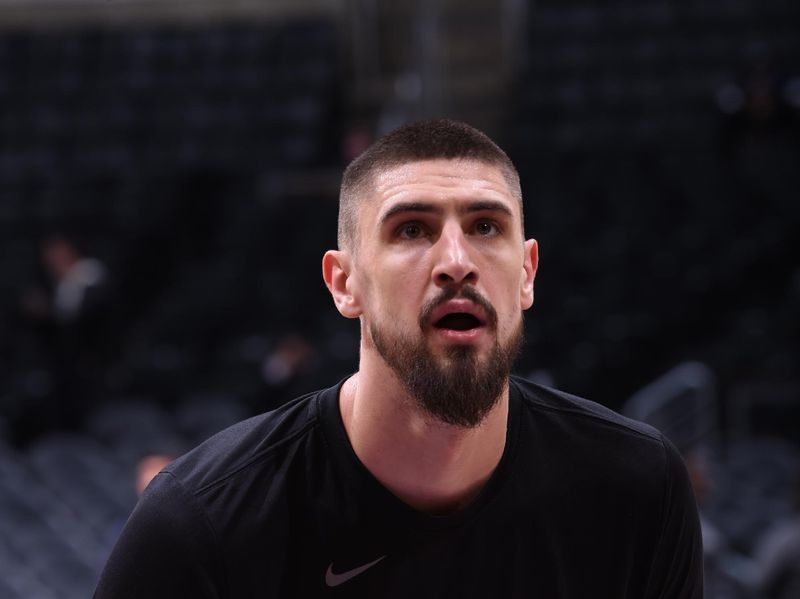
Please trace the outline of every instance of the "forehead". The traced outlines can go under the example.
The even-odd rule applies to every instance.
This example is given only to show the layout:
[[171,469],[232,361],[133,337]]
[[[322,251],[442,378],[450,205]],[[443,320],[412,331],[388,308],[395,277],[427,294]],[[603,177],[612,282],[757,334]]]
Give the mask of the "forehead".
[[489,200],[499,201],[507,204],[513,214],[521,216],[519,202],[510,188],[504,171],[498,166],[471,159],[437,159],[408,163],[386,169],[374,175],[369,199],[363,206],[363,213],[379,214],[398,202],[415,201],[429,202]]

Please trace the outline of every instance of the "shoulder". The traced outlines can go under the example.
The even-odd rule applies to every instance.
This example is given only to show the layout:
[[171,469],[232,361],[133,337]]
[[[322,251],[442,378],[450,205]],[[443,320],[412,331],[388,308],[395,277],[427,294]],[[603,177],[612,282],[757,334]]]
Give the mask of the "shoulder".
[[[636,505],[643,509],[648,506],[648,513],[661,523],[692,521],[692,530],[696,529],[697,512],[689,478],[682,456],[674,445],[658,430],[644,423],[630,419],[592,401],[513,377],[511,395],[519,400],[520,441],[531,455],[546,456],[546,470],[557,489],[559,484],[591,486],[596,502],[605,490],[615,503],[623,497],[635,498]],[[541,469],[541,460],[536,460],[537,466]]]
[[596,427],[618,432],[620,436],[628,436],[641,439],[645,442],[651,441],[661,443],[663,436],[658,430],[647,424],[626,417],[608,408],[590,400],[555,389],[536,384],[519,377],[511,377],[511,384],[516,390],[525,410],[529,413],[545,413],[554,418],[588,427]]
[[168,474],[191,494],[198,495],[233,478],[248,477],[248,472],[254,470],[261,472],[280,469],[282,464],[319,429],[320,414],[318,404],[325,395],[336,392],[336,387],[303,395],[273,411],[267,412],[240,422],[216,434],[166,467],[163,472]]
[[[228,596],[226,589],[243,582],[233,572],[258,573],[264,571],[241,566],[264,557],[263,533],[268,530],[277,539],[275,547],[286,541],[290,510],[304,508],[293,500],[304,495],[303,478],[294,475],[324,462],[328,454],[321,430],[320,403],[335,400],[338,394],[338,386],[298,398],[276,410],[245,420],[222,431],[176,460],[157,475],[142,495],[120,536],[99,584],[97,597],[213,597]],[[246,556],[233,565],[229,555]],[[291,494],[298,484],[297,494]]]
[[662,483],[675,474],[675,470],[684,468],[682,459],[678,451],[661,432],[649,425],[626,417],[593,401],[533,383],[517,377],[511,377],[512,394],[520,403],[520,418],[524,430],[532,431],[541,443],[547,443],[550,451],[557,450],[566,457],[607,470],[615,469],[620,473],[651,480],[654,484]]

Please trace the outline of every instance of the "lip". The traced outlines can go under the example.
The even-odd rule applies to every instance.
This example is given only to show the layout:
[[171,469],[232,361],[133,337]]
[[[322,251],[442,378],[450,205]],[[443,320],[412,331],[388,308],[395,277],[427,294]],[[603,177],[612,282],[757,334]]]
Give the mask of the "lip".
[[447,344],[454,345],[464,345],[474,343],[485,334],[486,330],[485,324],[480,326],[466,330],[444,329],[433,327],[432,330],[435,336]]

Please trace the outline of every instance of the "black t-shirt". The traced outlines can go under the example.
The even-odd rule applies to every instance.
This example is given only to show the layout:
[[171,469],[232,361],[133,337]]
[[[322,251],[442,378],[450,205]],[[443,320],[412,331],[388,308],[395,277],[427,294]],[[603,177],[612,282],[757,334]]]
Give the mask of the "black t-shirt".
[[478,497],[467,508],[449,516],[431,516],[417,512],[387,491],[358,460],[345,433],[338,406],[340,385],[299,398],[275,411],[254,417],[223,431],[173,463],[152,482],[132,514],[106,566],[95,595],[97,599],[151,598],[396,597],[419,599],[429,597],[526,597],[551,599],[702,598],[702,551],[696,507],[682,460],[673,446],[656,430],[613,413],[597,404],[512,377],[507,442],[500,463]]

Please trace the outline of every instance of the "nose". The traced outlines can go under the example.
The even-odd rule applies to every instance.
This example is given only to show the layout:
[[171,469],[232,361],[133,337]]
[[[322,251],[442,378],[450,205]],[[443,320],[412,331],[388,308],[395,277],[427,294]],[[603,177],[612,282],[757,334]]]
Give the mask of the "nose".
[[454,223],[445,226],[436,244],[435,263],[432,272],[433,280],[440,286],[467,283],[475,284],[478,279],[478,269],[473,259],[470,246],[461,227]]

